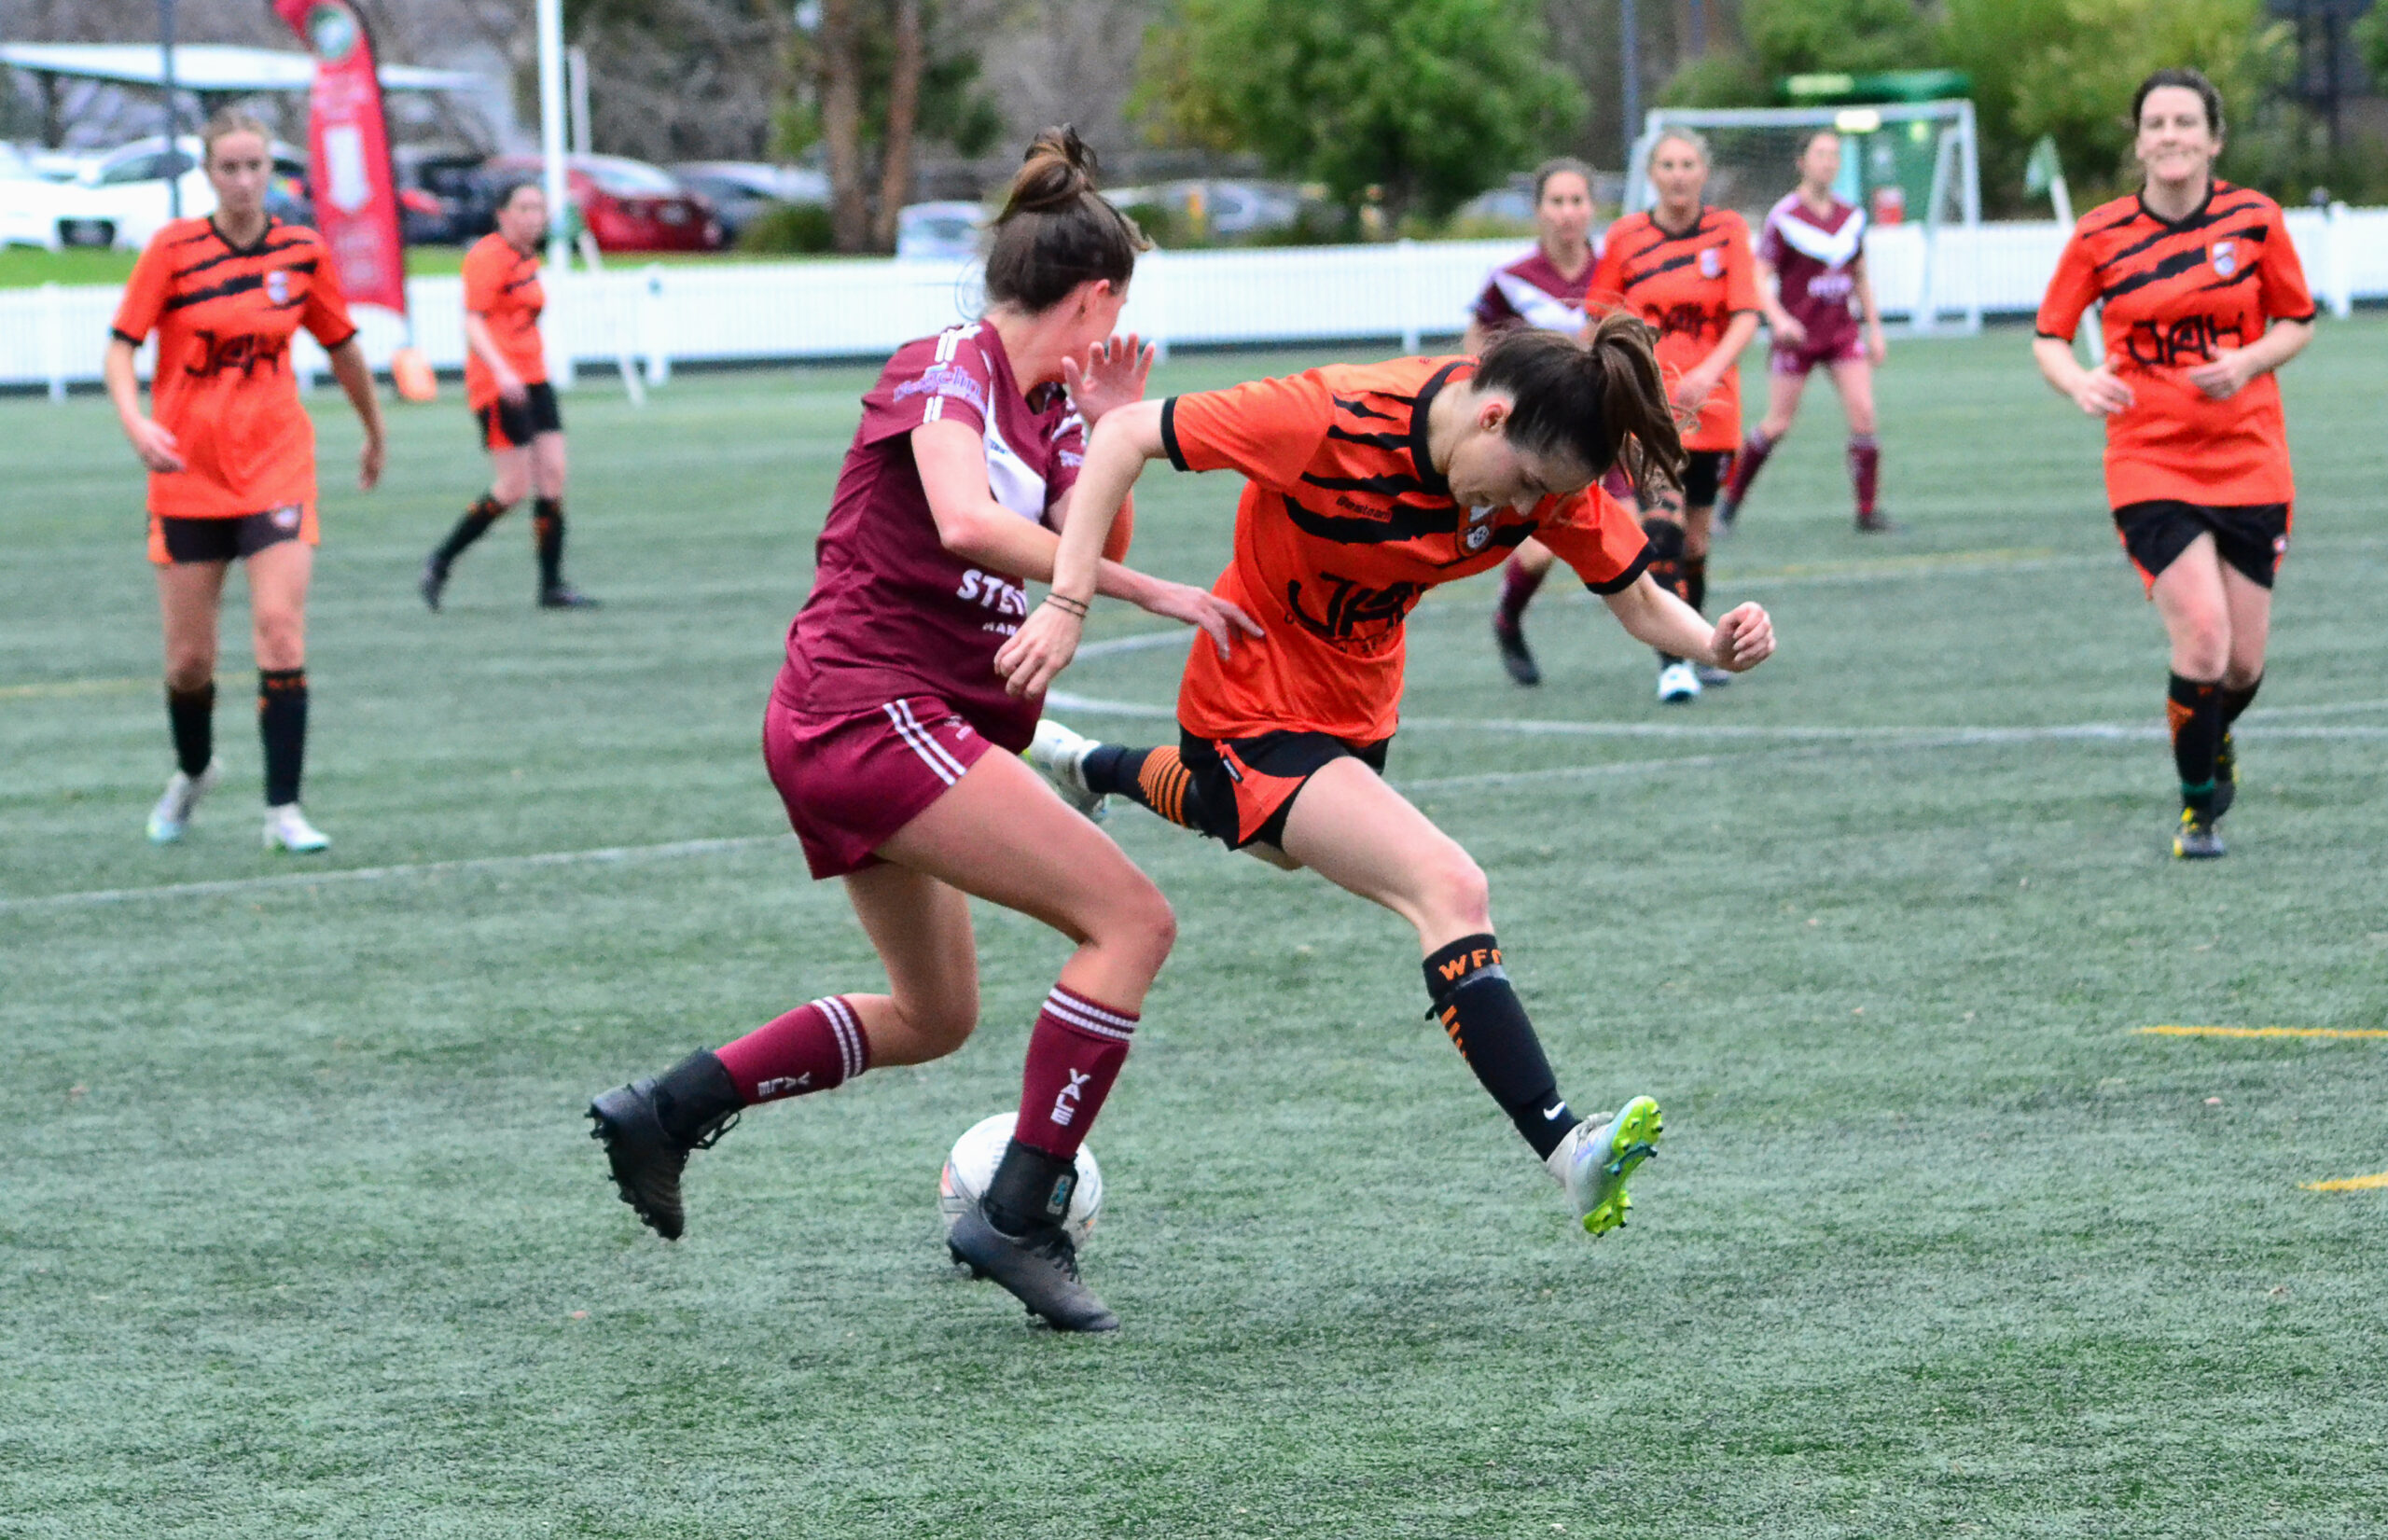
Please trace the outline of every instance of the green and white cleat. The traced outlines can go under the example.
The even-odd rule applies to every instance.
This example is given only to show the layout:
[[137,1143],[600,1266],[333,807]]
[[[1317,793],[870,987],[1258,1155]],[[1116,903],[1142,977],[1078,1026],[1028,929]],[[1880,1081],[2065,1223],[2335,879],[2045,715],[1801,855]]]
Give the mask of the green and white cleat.
[[1066,803],[1094,822],[1103,822],[1108,815],[1108,797],[1092,791],[1086,783],[1083,768],[1085,756],[1102,744],[1051,718],[1041,719],[1023,757],[1046,778]]
[[193,778],[177,769],[146,823],[149,841],[162,845],[180,841],[198,805],[217,783],[217,768],[213,759],[200,776]]
[[1623,1226],[1631,1204],[1625,1183],[1638,1164],[1654,1155],[1662,1129],[1660,1108],[1651,1097],[1638,1096],[1628,1102],[1612,1118],[1597,1126],[1588,1121],[1576,1127],[1545,1163],[1565,1189],[1587,1232],[1596,1237]]
[[306,819],[297,802],[266,808],[263,828],[263,845],[267,850],[298,853],[319,853],[328,848],[331,840]]

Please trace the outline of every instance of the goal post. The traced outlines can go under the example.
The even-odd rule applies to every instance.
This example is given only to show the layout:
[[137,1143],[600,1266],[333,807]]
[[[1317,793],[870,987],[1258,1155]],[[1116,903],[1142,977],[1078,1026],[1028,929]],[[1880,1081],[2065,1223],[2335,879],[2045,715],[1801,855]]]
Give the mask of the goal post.
[[1867,211],[1872,222],[1869,273],[1885,316],[1902,316],[1914,331],[1981,329],[1982,309],[1978,279],[1980,205],[1976,116],[1971,100],[1950,99],[1913,103],[1756,109],[1659,108],[1648,113],[1626,173],[1626,210],[1642,211],[1657,201],[1646,174],[1649,151],[1669,129],[1694,130],[1710,145],[1708,203],[1742,213],[1756,232],[1769,209],[1798,183],[1794,163],[1803,134],[1826,128],[1841,135],[1845,148],[1837,195]]

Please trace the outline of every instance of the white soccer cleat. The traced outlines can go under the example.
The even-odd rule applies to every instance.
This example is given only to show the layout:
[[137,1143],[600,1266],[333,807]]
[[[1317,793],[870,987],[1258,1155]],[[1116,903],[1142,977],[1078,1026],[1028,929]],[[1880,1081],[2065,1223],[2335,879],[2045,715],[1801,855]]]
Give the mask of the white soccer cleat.
[[1623,1225],[1631,1201],[1625,1189],[1627,1180],[1641,1162],[1654,1155],[1662,1129],[1661,1111],[1652,1098],[1641,1096],[1630,1100],[1613,1117],[1597,1126],[1588,1121],[1577,1125],[1546,1161],[1547,1170],[1561,1182],[1585,1229],[1596,1237]]
[[146,825],[147,839],[158,845],[179,842],[196,808],[216,783],[218,770],[213,759],[200,776],[194,779],[177,769],[149,815]]
[[328,838],[311,825],[296,802],[266,808],[263,828],[263,844],[266,849],[297,853],[312,853],[326,850],[330,843]]
[[1661,703],[1687,703],[1696,701],[1701,693],[1702,686],[1700,677],[1688,662],[1678,661],[1662,666],[1658,676],[1657,698]]
[[1086,755],[1102,744],[1097,741],[1076,732],[1050,717],[1040,720],[1024,757],[1041,772],[1065,802],[1093,821],[1100,823],[1108,816],[1107,796],[1091,791],[1084,778],[1083,762]]

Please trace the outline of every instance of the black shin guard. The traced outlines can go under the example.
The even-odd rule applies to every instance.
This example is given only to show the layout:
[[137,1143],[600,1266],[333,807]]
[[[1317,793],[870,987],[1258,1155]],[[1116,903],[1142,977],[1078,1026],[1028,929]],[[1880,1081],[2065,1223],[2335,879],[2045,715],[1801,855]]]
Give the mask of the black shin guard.
[[1693,609],[1703,612],[1707,590],[1707,554],[1703,552],[1697,556],[1687,554],[1681,560],[1682,583],[1681,595]]
[[1175,747],[1164,746],[1142,750],[1106,744],[1088,753],[1081,768],[1090,791],[1125,797],[1173,823],[1198,831],[1204,828],[1200,796]]
[[433,555],[434,565],[443,574],[463,552],[479,540],[508,509],[486,493],[465,513]]
[[264,797],[269,808],[298,802],[303,766],[310,695],[304,668],[259,671],[258,722],[264,755]]
[[564,540],[564,518],[562,498],[539,497],[534,504],[534,527],[540,584],[543,590],[556,589],[562,585],[562,562]]
[[2184,804],[2202,821],[2211,816],[2215,792],[2215,767],[2225,727],[2223,694],[2219,682],[2196,682],[2174,673],[2169,679],[2167,713]]
[[1441,1023],[1483,1087],[1502,1107],[1539,1158],[1547,1158],[1579,1121],[1556,1091],[1555,1077],[1531,1024],[1506,976],[1498,944],[1491,934],[1478,934],[1450,943],[1423,960],[1424,978],[1434,1004],[1428,1015]]
[[166,701],[178,767],[183,773],[195,779],[205,771],[213,757],[212,715],[215,701],[215,685],[212,679],[195,690],[178,691],[168,686]]
[[1010,1140],[981,1203],[990,1221],[1002,1232],[1018,1237],[1039,1226],[1056,1224],[1066,1217],[1076,1179],[1076,1161],[1057,1157],[1015,1139]]

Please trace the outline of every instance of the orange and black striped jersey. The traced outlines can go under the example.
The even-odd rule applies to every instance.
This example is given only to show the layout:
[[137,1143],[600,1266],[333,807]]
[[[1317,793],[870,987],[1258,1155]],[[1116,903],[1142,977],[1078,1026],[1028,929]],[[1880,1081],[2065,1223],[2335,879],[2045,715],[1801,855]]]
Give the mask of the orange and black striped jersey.
[[160,339],[152,384],[152,417],[174,435],[186,469],[149,476],[148,510],[177,519],[242,516],[295,504],[312,506],[315,497],[313,429],[299,402],[288,357],[291,337],[301,324],[328,350],[356,334],[322,242],[313,230],[271,220],[253,245],[234,248],[206,217],[171,221],[156,234],[137,262],[112,326],[116,337],[137,347],[154,328]]
[[[537,254],[522,254],[493,231],[472,246],[462,264],[465,312],[481,316],[502,358],[525,385],[548,380],[538,325],[545,302]],[[468,408],[477,410],[500,399],[494,372],[477,351],[468,350],[465,375]]]
[[1237,513],[1233,559],[1213,590],[1244,608],[1268,630],[1263,641],[1239,640],[1224,662],[1206,640],[1193,647],[1178,700],[1181,725],[1201,737],[1242,738],[1279,729],[1319,731],[1354,742],[1385,739],[1395,730],[1403,677],[1405,618],[1428,589],[1497,565],[1530,534],[1546,544],[1598,592],[1617,592],[1638,579],[1649,558],[1637,523],[1597,486],[1564,498],[1546,498],[1530,509],[1460,507],[1427,452],[1428,409],[1441,389],[1474,373],[1473,358],[1405,358],[1371,366],[1337,366],[1166,400],[1160,424],[1166,454],[1178,470],[1234,469],[1247,478]]
[[2136,194],[2109,202],[2083,216],[2064,248],[2038,313],[2038,334],[2070,341],[2087,307],[2103,301],[2103,330],[2109,367],[2134,395],[2133,405],[2107,419],[2106,479],[2112,506],[2168,499],[2213,506],[2292,502],[2294,490],[2278,383],[2268,372],[2226,400],[2211,399],[2189,380],[2189,370],[2261,338],[2272,320],[2309,321],[2316,310],[2277,203],[2261,193],[2215,180],[2203,205],[2177,224],[2158,218]]
[[[1672,232],[1650,211],[1627,215],[1611,226],[1588,286],[1587,310],[1597,314],[1623,308],[1659,329],[1657,356],[1670,386],[1713,353],[1737,313],[1760,310],[1749,230],[1740,214],[1703,206],[1687,229]],[[1728,368],[1682,440],[1688,451],[1730,451],[1740,448],[1739,368]]]

